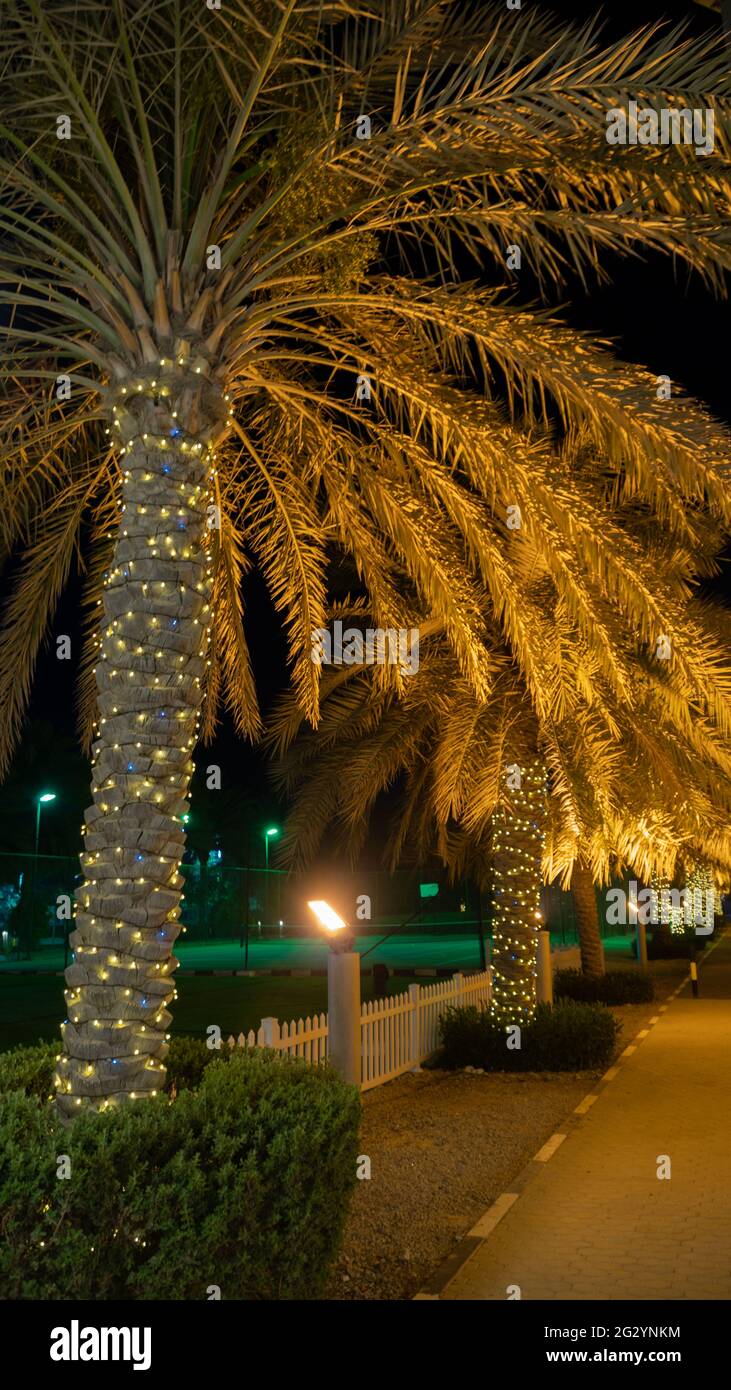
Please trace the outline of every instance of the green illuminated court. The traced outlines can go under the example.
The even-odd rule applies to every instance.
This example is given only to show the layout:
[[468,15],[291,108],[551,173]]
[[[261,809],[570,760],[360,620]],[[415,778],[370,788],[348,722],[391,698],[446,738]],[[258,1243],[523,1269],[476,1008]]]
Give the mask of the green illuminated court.
[[[325,976],[265,974],[250,976],[193,972],[242,971],[244,954],[237,942],[184,943],[177,951],[181,964],[177,977],[179,996],[173,1008],[172,1032],[201,1034],[209,1024],[217,1024],[226,1036],[257,1027],[263,1016],[272,1015],[284,1020],[327,1010],[327,984]],[[22,1043],[57,1037],[65,1013],[62,976],[63,952],[51,948],[27,962],[11,962],[0,965],[0,1051]],[[363,956],[363,1000],[372,998],[373,980],[367,972],[375,962],[385,963],[394,973],[388,981],[388,993],[403,991],[414,977],[398,971],[478,969],[479,949],[475,935],[425,936],[403,935],[380,944],[377,936],[362,936],[357,944]],[[317,940],[251,941],[248,968],[270,972],[326,969],[327,947]],[[627,937],[606,938],[604,946],[617,960],[630,955]]]

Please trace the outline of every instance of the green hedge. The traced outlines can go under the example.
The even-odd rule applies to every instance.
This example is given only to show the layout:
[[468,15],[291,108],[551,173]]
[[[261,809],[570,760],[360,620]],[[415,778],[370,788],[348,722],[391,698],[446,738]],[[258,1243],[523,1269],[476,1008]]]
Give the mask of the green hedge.
[[609,1005],[651,1002],[654,997],[654,987],[652,978],[647,971],[636,969],[609,971],[600,976],[587,975],[574,968],[557,971],[554,977],[554,995],[556,999],[563,998],[581,1002],[597,1002]]
[[717,930],[706,936],[698,935],[693,929],[677,933],[672,932],[668,926],[655,929],[648,938],[647,945],[648,959],[689,959],[703,951],[710,940],[714,939]]
[[215,1060],[227,1061],[237,1054],[238,1049],[230,1049],[224,1042],[218,1050],[208,1048],[204,1039],[182,1035],[172,1037],[169,1044],[169,1050],[165,1062],[167,1069],[165,1090],[178,1092],[183,1089],[197,1089],[202,1081],[205,1068]]
[[453,1068],[472,1066],[491,1071],[558,1071],[605,1068],[613,1058],[620,1026],[606,1006],[565,1001],[553,1006],[539,1004],[532,1020],[521,1028],[521,1048],[509,1047],[505,1026],[497,1023],[489,1010],[472,1007],[448,1009],[441,1020],[442,1046],[441,1064]]
[[[0,1054],[0,1094],[16,1089],[45,1100],[53,1091],[53,1077],[56,1059],[62,1051],[63,1043],[59,1040],[55,1042],[40,1042],[34,1046],[23,1046]],[[229,1060],[236,1052],[223,1043],[219,1050],[209,1049],[205,1040],[181,1034],[171,1039],[166,1060],[167,1071],[165,1090],[177,1092],[183,1089],[197,1089],[202,1079],[204,1070],[213,1060]]]
[[[56,1054],[42,1058],[40,1048],[30,1048],[24,1071],[26,1089],[6,1090],[6,1084],[24,1073],[19,1051],[3,1059],[0,1102],[0,1294],[4,1299],[207,1299],[209,1285],[219,1285],[222,1299],[310,1299],[321,1291],[338,1248],[355,1177],[360,1106],[358,1094],[330,1071],[256,1050],[205,1062],[198,1091],[182,1088],[174,1101],[162,1096],[102,1113],[82,1111],[70,1126],[61,1124],[52,1105],[38,1099],[39,1076]],[[58,1177],[58,1155],[70,1157],[71,1177]]]
[[40,1042],[34,1046],[21,1046],[9,1051],[0,1053],[0,1099],[6,1092],[21,1091],[27,1095],[45,1099],[53,1092],[53,1078],[56,1057],[61,1053],[62,1045],[60,1040],[56,1042]]

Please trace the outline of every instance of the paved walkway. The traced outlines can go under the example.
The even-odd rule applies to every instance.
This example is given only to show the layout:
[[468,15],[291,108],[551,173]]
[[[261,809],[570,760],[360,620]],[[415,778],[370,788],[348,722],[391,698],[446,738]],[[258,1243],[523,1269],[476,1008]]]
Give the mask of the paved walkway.
[[[594,1088],[599,1097],[545,1161],[533,1162],[523,1191],[511,1204],[505,1195],[493,1214],[506,1213],[440,1296],[447,1300],[506,1300],[508,1285],[519,1285],[523,1300],[731,1299],[731,936],[727,936],[699,966],[700,998],[694,1001],[688,984],[607,1083]],[[671,1179],[657,1179],[659,1155],[671,1159]],[[490,1220],[475,1229],[475,1234],[486,1235]]]

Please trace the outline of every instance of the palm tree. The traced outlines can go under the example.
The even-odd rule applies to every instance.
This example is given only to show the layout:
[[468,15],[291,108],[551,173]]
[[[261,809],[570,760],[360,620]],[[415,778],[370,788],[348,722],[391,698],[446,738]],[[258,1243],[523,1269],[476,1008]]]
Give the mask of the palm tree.
[[[656,871],[672,875],[678,865],[700,855],[725,877],[731,867],[731,775],[730,667],[722,646],[729,615],[697,600],[688,604],[684,630],[674,628],[677,644],[691,649],[703,627],[702,670],[692,693],[677,662],[658,675],[622,618],[611,626],[615,655],[632,673],[633,699],[621,702],[597,673],[596,653],[550,601],[553,658],[540,670],[537,699],[514,656],[494,642],[494,684],[488,700],[478,701],[457,668],[442,632],[431,630],[404,695],[374,679],[373,667],[345,667],[329,674],[323,692],[322,720],[316,732],[308,729],[292,695],[281,699],[270,729],[269,740],[281,757],[277,778],[294,800],[284,836],[290,864],[303,866],[312,858],[327,828],[334,827],[353,858],[358,854],[380,793],[397,790],[386,860],[393,870],[407,855],[417,863],[436,853],[455,878],[471,876],[494,892],[494,1008],[504,1022],[518,1022],[535,1007],[534,971],[540,883],[557,877],[574,892],[584,972],[602,974],[604,965],[594,884],[627,866],[647,879]],[[549,705],[549,691],[563,668],[571,672],[574,699]],[[685,569],[688,556],[667,555],[666,560]],[[654,550],[660,588],[664,566]]]
[[[544,312],[513,306],[505,246],[517,244],[548,292],[570,271],[603,275],[603,256],[651,247],[680,260],[718,289],[731,256],[717,222],[727,200],[725,148],[710,175],[686,147],[616,150],[604,140],[605,109],[629,89],[642,101],[709,99],[724,63],[712,42],[654,28],[607,48],[592,30],[529,17],[516,27],[500,4],[487,16],[444,1],[231,0],[221,9],[174,0],[78,0],[71,10],[32,0],[7,0],[3,13],[0,298],[4,307],[2,545],[23,555],[6,613],[0,670],[1,768],[19,735],[38,650],[47,637],[59,595],[76,566],[85,574],[89,627],[81,678],[81,731],[94,756],[64,1043],[58,1081],[62,1113],[154,1094],[162,1082],[178,920],[184,812],[196,738],[211,734],[223,700],[242,734],[257,736],[259,719],[242,615],[241,577],[259,565],[289,638],[293,682],[308,718],[317,721],[319,671],[310,658],[310,633],[325,622],[329,563],[336,550],[351,554],[379,626],[399,626],[407,606],[394,574],[402,568],[421,608],[443,625],[461,676],[479,698],[489,690],[480,601],[486,586],[514,646],[528,650],[516,568],[505,552],[504,505],[519,505],[529,527],[567,539],[629,597],[643,581],[586,514],[562,515],[547,449],[518,423],[519,414],[586,429],[596,445],[627,464],[625,498],[650,495],[662,510],[673,478],[729,518],[716,427],[703,410],[678,396],[658,409],[653,380]],[[556,549],[553,566],[577,622],[596,624],[581,577]],[[494,286],[465,283],[457,251],[493,266]],[[690,541],[701,523],[667,507],[670,530]],[[480,396],[459,389],[469,363],[483,376]],[[507,385],[507,412],[487,391],[495,369]]]
[[582,858],[578,856],[572,871],[571,884],[578,935],[582,971],[588,975],[600,976],[605,973],[604,955],[594,879],[590,868]]

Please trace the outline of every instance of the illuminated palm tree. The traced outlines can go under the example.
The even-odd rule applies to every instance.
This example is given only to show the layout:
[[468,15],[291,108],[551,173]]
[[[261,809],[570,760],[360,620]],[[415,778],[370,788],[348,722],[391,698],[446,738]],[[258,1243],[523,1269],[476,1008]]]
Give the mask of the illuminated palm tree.
[[[701,657],[691,686],[679,660],[662,667],[637,643],[623,618],[605,606],[617,658],[632,672],[632,699],[620,701],[599,673],[597,655],[547,592],[536,562],[535,592],[543,591],[547,661],[533,664],[530,682],[496,637],[492,651],[493,681],[489,698],[479,702],[460,674],[442,634],[425,627],[418,668],[401,694],[366,667],[344,667],[326,677],[320,727],[308,730],[291,695],[282,699],[271,724],[270,741],[283,757],[277,776],[295,802],[285,831],[289,863],[303,866],[311,860],[326,830],[332,828],[353,857],[358,855],[379,795],[397,790],[386,860],[392,870],[405,860],[420,863],[436,853],[456,880],[471,876],[494,893],[493,956],[496,1010],[506,1022],[518,1022],[535,1006],[535,959],[540,883],[558,878],[574,892],[584,972],[602,974],[604,966],[594,885],[627,866],[648,880],[657,871],[670,875],[698,855],[727,879],[731,863],[731,670],[723,645],[729,614],[702,602],[691,602],[672,628],[677,647]],[[667,555],[667,561],[685,568],[688,557]],[[661,558],[655,549],[659,590],[663,587]],[[356,606],[350,618],[363,618]]]
[[[379,625],[399,625],[406,608],[394,574],[401,567],[421,608],[443,625],[461,677],[478,697],[489,689],[480,604],[485,587],[513,647],[527,657],[529,619],[505,536],[505,507],[519,507],[527,529],[553,539],[552,573],[578,623],[602,628],[578,569],[564,564],[561,547],[602,568],[628,605],[645,578],[585,511],[563,512],[547,449],[518,423],[518,414],[584,428],[610,459],[625,461],[625,500],[651,498],[662,512],[672,483],[729,517],[718,431],[700,408],[678,397],[658,405],[653,379],[541,311],[515,308],[506,246],[518,247],[548,293],[569,270],[600,275],[607,254],[657,248],[719,287],[731,257],[718,223],[727,200],[725,149],[709,168],[686,147],[615,150],[604,139],[605,108],[629,89],[641,100],[711,98],[725,66],[713,43],[653,29],[613,46],[547,19],[468,11],[458,1],[230,0],[220,9],[176,0],[80,0],[71,7],[5,0],[0,78],[0,294],[4,315],[1,518],[3,548],[23,552],[0,654],[0,764],[6,767],[21,726],[37,656],[70,573],[83,569],[90,624],[82,674],[82,730],[95,762],[67,995],[69,1018],[58,1082],[62,1111],[150,1095],[162,1082],[179,910],[184,814],[196,737],[211,733],[224,700],[240,732],[255,737],[260,726],[242,616],[241,576],[258,564],[288,635],[294,685],[308,719],[317,720],[319,671],[311,659],[311,632],[325,623],[329,561],[337,550],[351,554]],[[493,266],[493,287],[464,283],[456,268],[457,252]],[[667,506],[667,525],[689,544],[700,526],[693,509]],[[467,364],[483,377],[479,397],[459,389]],[[507,386],[505,413],[487,389],[493,371]],[[624,680],[607,647],[602,660],[615,682]]]

